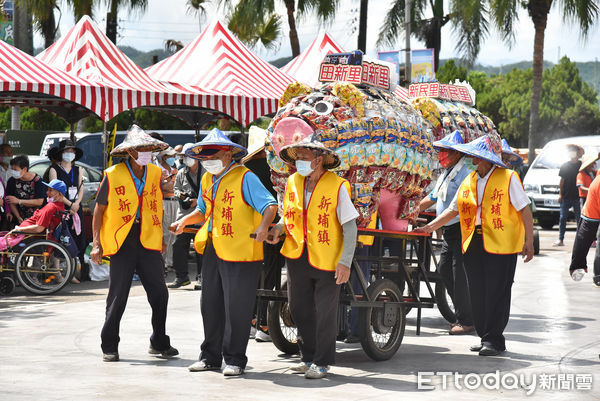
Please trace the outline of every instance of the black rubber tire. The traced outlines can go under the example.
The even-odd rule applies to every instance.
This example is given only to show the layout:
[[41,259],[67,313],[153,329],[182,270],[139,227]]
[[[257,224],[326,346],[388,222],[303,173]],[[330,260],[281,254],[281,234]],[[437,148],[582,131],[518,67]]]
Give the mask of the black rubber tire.
[[[403,306],[399,306],[395,321],[392,326],[386,326],[383,321],[383,308],[367,307],[359,307],[359,335],[361,344],[364,351],[370,358],[376,361],[388,360],[394,356],[401,344],[404,334],[406,322],[406,314]],[[394,302],[399,302],[403,299],[402,294],[398,286],[392,281],[388,279],[379,279],[371,284],[367,289],[370,299],[374,301],[381,300],[388,300]],[[373,337],[374,333],[376,335],[390,335],[389,339],[382,344],[378,344]]]
[[[291,314],[289,310],[289,303],[286,301],[270,301],[267,308],[267,322],[271,339],[276,348],[285,354],[293,355],[299,353],[299,347],[297,341],[297,329],[291,318]],[[284,291],[287,287],[287,283],[284,283],[282,287]]]
[[456,316],[455,312],[448,302],[448,300],[450,297],[448,293],[444,284],[440,281],[436,282],[435,286],[435,290],[436,304],[442,316],[450,323],[456,323]]
[[533,231],[533,239],[534,255],[538,255],[540,251],[540,247],[539,230],[535,229]]
[[556,220],[553,218],[538,218],[538,223],[543,229],[547,230],[551,230],[553,227],[553,226],[557,224]]
[[[44,239],[30,243],[24,247],[17,257],[15,271],[19,283],[28,291],[37,295],[47,295],[57,292],[70,282],[74,269],[71,256],[67,250],[59,243]],[[47,266],[50,260],[45,254],[54,256],[59,255],[63,268],[61,272],[63,279],[59,282],[56,278],[57,274],[52,269],[52,267]],[[38,258],[36,260],[40,266],[25,266],[32,261],[27,258]],[[40,282],[40,278],[46,282]]]

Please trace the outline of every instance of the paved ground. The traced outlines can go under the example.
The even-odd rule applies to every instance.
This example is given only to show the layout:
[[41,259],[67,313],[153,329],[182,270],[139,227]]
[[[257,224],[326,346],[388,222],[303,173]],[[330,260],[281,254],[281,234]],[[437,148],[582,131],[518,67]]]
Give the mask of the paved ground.
[[[197,358],[202,335],[202,324],[199,309],[199,292],[190,289],[170,290],[168,331],[181,356],[178,360],[162,360],[147,355],[150,313],[143,291],[139,285],[134,285],[121,328],[120,363],[101,363],[99,334],[103,318],[106,283],[86,283],[79,286],[70,286],[55,296],[36,297],[25,294],[19,287],[11,296],[0,297],[0,387],[2,400],[174,400],[207,397],[211,399],[265,400],[330,399],[360,400],[423,399],[514,399],[527,397],[528,385],[536,378],[531,397],[538,399],[600,399],[600,323],[597,310],[600,303],[600,289],[593,288],[589,273],[582,282],[574,283],[566,272],[574,233],[572,229],[567,235],[567,246],[558,249],[549,246],[557,235],[556,231],[543,231],[541,239],[542,253],[529,264],[518,264],[514,287],[511,319],[506,331],[508,352],[501,357],[485,358],[468,351],[468,347],[478,341],[474,336],[448,336],[446,323],[436,309],[424,310],[421,336],[415,336],[415,311],[409,313],[405,338],[399,352],[388,362],[372,362],[359,346],[338,343],[338,362],[327,379],[311,381],[290,373],[289,368],[298,359],[282,356],[272,344],[249,341],[247,374],[240,378],[225,378],[218,372],[191,373],[185,368]],[[500,389],[465,388],[464,377],[448,376],[445,390],[442,376],[430,372],[456,372],[468,376],[467,386],[476,387],[477,381],[486,378],[488,386],[501,381]],[[433,389],[418,389],[419,371],[423,385],[433,385]],[[524,381],[515,384],[512,379],[522,375]],[[592,390],[583,390],[590,379]]]

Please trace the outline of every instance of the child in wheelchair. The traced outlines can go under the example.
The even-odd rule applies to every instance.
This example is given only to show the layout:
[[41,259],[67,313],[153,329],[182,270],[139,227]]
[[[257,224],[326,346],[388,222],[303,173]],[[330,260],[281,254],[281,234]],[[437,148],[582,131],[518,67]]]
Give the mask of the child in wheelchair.
[[[59,225],[66,214],[64,205],[64,201],[67,188],[64,182],[58,179],[54,179],[48,183],[42,183],[48,187],[46,191],[47,199],[47,204],[41,208],[36,210],[33,215],[25,220],[18,226],[6,233],[0,233],[0,251],[4,251],[10,248],[17,246],[22,242],[26,243],[39,238],[43,234],[47,232],[52,234]],[[58,271],[58,275],[57,280],[62,281],[59,268],[60,260],[50,254],[51,262]],[[72,283],[79,283],[79,281],[74,277]]]

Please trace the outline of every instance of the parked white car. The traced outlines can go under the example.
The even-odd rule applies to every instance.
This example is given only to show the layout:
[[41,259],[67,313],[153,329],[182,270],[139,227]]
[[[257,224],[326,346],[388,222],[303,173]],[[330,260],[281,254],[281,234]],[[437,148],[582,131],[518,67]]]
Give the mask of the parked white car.
[[534,215],[537,219],[539,224],[545,229],[550,229],[559,222],[560,208],[558,201],[560,177],[558,176],[560,166],[568,160],[567,145],[572,143],[580,146],[584,148],[586,154],[596,154],[600,153],[600,136],[579,136],[554,140],[547,143],[531,165],[526,174],[523,181],[525,191],[535,204]]

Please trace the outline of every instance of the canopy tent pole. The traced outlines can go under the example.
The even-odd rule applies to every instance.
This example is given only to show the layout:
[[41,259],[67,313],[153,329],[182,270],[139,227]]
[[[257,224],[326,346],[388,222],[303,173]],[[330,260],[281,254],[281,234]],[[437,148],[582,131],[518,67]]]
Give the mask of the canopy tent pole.
[[240,123],[241,139],[241,145],[247,148],[248,144],[248,137],[245,132],[245,130],[243,124]]
[[76,144],[75,129],[75,124],[74,122],[70,122],[70,139],[73,144]]
[[197,121],[194,123],[195,135],[195,141],[196,143],[200,141],[200,125],[199,121]]
[[103,133],[102,138],[104,152],[103,150],[102,166],[102,169],[105,170],[107,166],[108,158],[108,137],[106,116],[103,122]]

